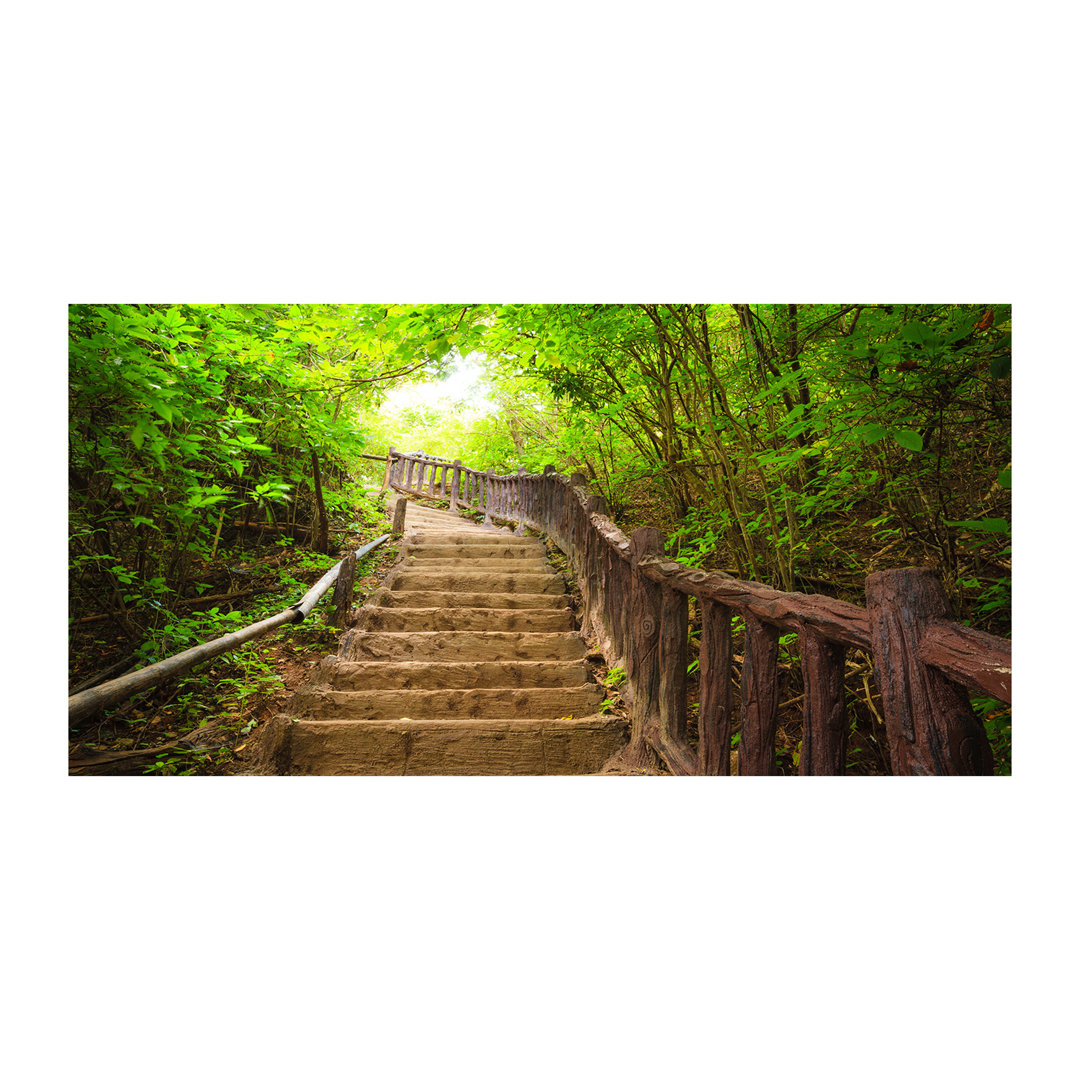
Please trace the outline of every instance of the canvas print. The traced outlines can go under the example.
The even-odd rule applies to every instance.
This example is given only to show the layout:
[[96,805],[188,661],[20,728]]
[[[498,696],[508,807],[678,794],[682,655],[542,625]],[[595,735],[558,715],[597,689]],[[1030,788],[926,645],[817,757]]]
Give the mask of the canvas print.
[[72,775],[850,776],[1011,774],[1011,309],[1010,304],[839,303],[411,304],[72,304],[69,308],[69,770]]

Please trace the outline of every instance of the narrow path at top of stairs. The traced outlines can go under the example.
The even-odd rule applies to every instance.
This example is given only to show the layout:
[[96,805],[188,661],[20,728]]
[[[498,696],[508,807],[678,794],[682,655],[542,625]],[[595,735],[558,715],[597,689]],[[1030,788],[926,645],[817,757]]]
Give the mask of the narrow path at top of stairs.
[[628,740],[625,720],[597,713],[605,693],[590,677],[563,579],[549,564],[543,542],[409,502],[401,557],[363,608],[356,628],[345,636],[339,654],[322,661],[309,683],[296,693],[268,731],[272,771],[308,775],[528,775],[593,773]]

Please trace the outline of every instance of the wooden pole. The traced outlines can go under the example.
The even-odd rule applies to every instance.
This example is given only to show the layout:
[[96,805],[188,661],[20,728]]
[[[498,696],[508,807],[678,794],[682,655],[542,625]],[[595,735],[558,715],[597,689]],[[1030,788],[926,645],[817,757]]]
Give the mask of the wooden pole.
[[799,775],[845,775],[847,728],[843,681],[846,650],[843,645],[830,642],[819,631],[805,627],[799,634],[800,655],[805,692],[802,748],[799,763]]
[[738,775],[772,775],[776,773],[775,754],[775,738],[779,697],[778,660],[779,629],[746,613],[745,628],[744,660],[741,685],[742,693],[741,730],[738,763]]
[[658,719],[659,709],[658,703],[660,675],[659,646],[661,610],[661,587],[637,572],[637,563],[646,556],[661,553],[661,536],[657,529],[646,527],[635,529],[631,537],[631,595],[626,598],[630,608],[632,623],[631,651],[628,657],[627,678],[632,697],[631,710],[631,734],[628,752],[632,760],[643,760],[647,757],[646,748],[648,726]]
[[670,587],[661,586],[658,703],[659,721],[653,733],[651,743],[675,775],[693,775],[696,771],[696,763],[686,742],[686,712],[685,707],[688,640],[688,598]]
[[453,471],[450,494],[450,504],[449,508],[452,513],[458,513],[458,501],[460,493],[461,471],[461,463],[459,459],[455,459],[452,466]]
[[69,697],[69,724],[74,724],[106,707],[117,703],[141,691],[154,686],[168,678],[182,673],[204,661],[231,650],[284,624],[299,621],[294,608],[289,608],[274,616],[238,631],[185,651],[132,673]]
[[933,625],[950,622],[951,616],[943,586],[934,571],[928,568],[910,568],[876,572],[867,576],[865,586],[876,679],[881,693],[893,774],[898,775],[988,775],[993,773],[993,756],[985,730],[971,708],[966,690],[920,658],[919,644]]
[[397,539],[403,535],[407,503],[407,499],[403,496],[399,496],[395,501],[392,520],[391,535],[392,539]]
[[731,609],[715,601],[704,599],[702,603],[702,635],[699,656],[699,682],[700,690],[698,772],[702,775],[730,776],[732,698],[731,661],[732,656]]
[[394,458],[394,447],[390,445],[386,458],[386,465],[383,482],[380,491],[380,495],[387,490],[390,485],[392,466]]
[[525,535],[525,500],[524,495],[525,475],[526,469],[523,465],[519,467],[518,476],[516,483],[516,496],[517,500],[516,515],[518,523],[515,531],[515,535]]
[[352,607],[356,560],[355,552],[351,552],[342,562],[340,571],[336,580],[332,603],[333,610],[328,620],[331,625],[338,628],[344,628],[347,624]]

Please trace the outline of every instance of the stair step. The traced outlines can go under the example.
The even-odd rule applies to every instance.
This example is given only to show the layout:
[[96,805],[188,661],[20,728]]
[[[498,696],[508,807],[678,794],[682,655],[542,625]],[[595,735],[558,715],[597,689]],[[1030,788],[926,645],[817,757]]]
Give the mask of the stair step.
[[566,660],[581,660],[585,655],[587,648],[578,633],[450,632],[414,632],[409,634],[353,631],[346,636],[342,646],[341,658],[356,661],[407,660],[463,662],[467,661]]
[[593,715],[570,721],[554,720],[489,719],[468,721],[416,720],[410,722],[350,721],[315,722],[278,717],[271,721],[270,740],[271,760],[294,775],[575,775],[596,773],[603,763],[627,743],[626,723],[615,717]]
[[[546,549],[540,544],[507,545],[503,543],[496,543],[488,545],[460,545],[427,543],[417,544],[410,543],[403,553],[408,557],[420,560],[442,559],[447,560],[478,559],[505,559],[530,562],[546,562],[547,558]],[[470,548],[466,552],[462,548]]]
[[554,610],[473,608],[406,608],[374,606],[365,606],[360,609],[361,621],[359,625],[365,630],[404,633],[419,631],[518,631],[547,633],[573,630],[573,614],[568,608]]
[[567,594],[546,593],[540,594],[437,592],[433,591],[405,590],[396,592],[387,592],[384,607],[436,608],[485,607],[496,609],[546,609],[569,608],[570,598]]
[[460,571],[475,572],[483,570],[510,573],[516,575],[550,575],[557,573],[545,558],[516,559],[493,556],[442,558],[429,558],[413,556],[411,552],[406,553],[401,564],[402,568],[450,574]]
[[298,691],[291,701],[289,711],[292,716],[317,722],[336,720],[395,720],[410,719],[468,720],[514,716],[542,719],[566,718],[593,714],[605,696],[604,689],[596,684],[586,684],[574,687],[410,690],[406,689],[338,690],[309,685]]
[[587,684],[587,673],[580,661],[540,661],[406,662],[352,662],[329,656],[321,662],[312,679],[312,685],[336,690],[391,689],[454,689],[581,686]]
[[410,545],[419,546],[445,546],[459,548],[488,547],[492,546],[520,548],[526,549],[536,547],[542,550],[547,550],[543,542],[535,538],[525,537],[497,531],[490,533],[479,531],[474,527],[445,534],[418,532],[410,540]]
[[405,567],[390,584],[391,591],[459,591],[539,594],[537,593],[565,593],[565,584],[561,575],[553,573],[541,574],[526,573],[510,574],[503,571],[485,569],[472,571],[456,570],[451,574]]

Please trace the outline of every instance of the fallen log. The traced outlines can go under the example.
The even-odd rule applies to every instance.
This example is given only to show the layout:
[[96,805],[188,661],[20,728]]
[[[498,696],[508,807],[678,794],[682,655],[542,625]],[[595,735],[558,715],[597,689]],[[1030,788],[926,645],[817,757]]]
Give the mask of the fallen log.
[[179,601],[179,606],[192,606],[212,602],[218,603],[231,601],[256,595],[271,593],[279,590],[271,588],[259,588],[223,594],[204,595],[190,598]]
[[92,752],[75,757],[69,757],[69,773],[112,763],[163,754],[171,750],[195,750],[203,735],[223,727],[223,722],[219,721],[194,730],[170,743],[131,750]]
[[311,532],[311,527],[305,526],[274,522],[256,522],[250,521],[246,523],[241,519],[235,519],[232,524],[236,527],[279,533],[302,533],[308,536]]

